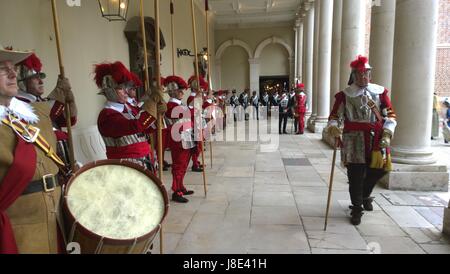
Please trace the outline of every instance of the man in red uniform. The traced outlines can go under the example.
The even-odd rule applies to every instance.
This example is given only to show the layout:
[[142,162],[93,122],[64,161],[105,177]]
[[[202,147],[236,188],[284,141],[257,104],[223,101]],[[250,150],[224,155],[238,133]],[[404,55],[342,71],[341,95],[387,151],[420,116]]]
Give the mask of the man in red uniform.
[[65,108],[66,101],[69,105],[71,113],[71,124],[75,125],[77,121],[77,107],[75,103],[74,96],[68,79],[59,77],[56,87],[46,99],[42,97],[45,91],[43,81],[46,77],[46,74],[42,72],[42,62],[34,53],[25,60],[18,64],[18,80],[19,92],[16,98],[29,104],[37,102],[47,102],[51,108],[50,115],[54,128],[58,143],[57,148],[58,154],[65,162],[67,166],[69,166],[68,137],[67,133],[61,130],[61,128],[66,127]]
[[186,203],[190,201],[183,196],[187,195],[191,195],[195,192],[186,190],[184,183],[184,179],[189,163],[191,156],[191,151],[195,146],[193,138],[193,124],[191,118],[191,112],[187,106],[183,105],[182,101],[184,94],[184,90],[188,87],[186,82],[181,77],[175,76],[166,77],[164,84],[170,97],[170,99],[167,105],[166,117],[168,122],[168,129],[170,133],[170,138],[168,138],[168,146],[170,147],[172,158],[172,173],[173,179],[172,188],[173,192],[172,197],[173,202]]
[[102,91],[99,93],[106,97],[107,101],[104,108],[100,113],[98,119],[98,127],[99,131],[102,136],[106,146],[106,152],[108,159],[124,159],[141,165],[156,173],[155,163],[152,150],[149,144],[147,135],[152,133],[156,129],[155,118],[158,112],[165,112],[164,105],[158,105],[155,100],[149,99],[143,103],[142,109],[131,107],[127,102],[128,98],[127,91],[133,85],[133,78],[129,70],[120,62],[95,65],[95,80],[98,87]]
[[[396,116],[389,98],[387,89],[381,86],[370,83],[372,69],[366,57],[360,56],[350,64],[352,70],[348,88],[336,94],[334,106],[329,118],[328,131],[332,137],[338,138],[343,134],[343,146],[341,150],[341,159],[346,167],[349,181],[349,190],[352,204],[351,221],[352,225],[359,225],[364,211],[373,211],[371,194],[376,184],[387,172],[391,171],[390,143],[397,125]],[[343,132],[341,128],[343,124]]]
[[[191,118],[194,124],[198,126],[203,124],[203,120],[202,115],[204,107],[210,104],[203,93],[203,91],[208,89],[208,83],[202,78],[204,77],[199,76],[200,84],[200,88],[198,88],[197,80],[196,76],[191,76],[188,82],[189,86],[191,89],[191,93],[187,100],[188,106],[191,112]],[[202,142],[200,141],[200,136],[197,136],[196,141],[198,139],[196,147],[192,149],[192,163],[193,161],[192,170],[194,172],[203,172],[203,167],[200,162],[199,159],[202,148],[203,150]],[[200,110],[196,118],[196,109],[195,104],[197,99],[201,104],[196,108]],[[199,127],[203,129],[203,126]],[[201,132],[198,129],[197,132]],[[196,119],[197,117],[197,123]]]
[[297,89],[295,109],[296,115],[296,119],[298,123],[298,132],[296,132],[297,135],[304,134],[305,122],[305,114],[307,110],[307,96],[305,92],[305,84],[301,83],[297,85]]

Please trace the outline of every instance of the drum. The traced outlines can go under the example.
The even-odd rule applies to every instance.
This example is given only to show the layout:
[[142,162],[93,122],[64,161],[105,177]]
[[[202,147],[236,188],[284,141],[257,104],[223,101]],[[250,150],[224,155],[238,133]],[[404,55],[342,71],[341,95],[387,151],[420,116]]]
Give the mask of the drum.
[[69,181],[64,191],[63,211],[67,243],[79,244],[81,254],[140,254],[147,253],[168,212],[169,202],[167,193],[161,181],[148,170],[136,164],[130,162],[118,160],[103,160],[83,166]]

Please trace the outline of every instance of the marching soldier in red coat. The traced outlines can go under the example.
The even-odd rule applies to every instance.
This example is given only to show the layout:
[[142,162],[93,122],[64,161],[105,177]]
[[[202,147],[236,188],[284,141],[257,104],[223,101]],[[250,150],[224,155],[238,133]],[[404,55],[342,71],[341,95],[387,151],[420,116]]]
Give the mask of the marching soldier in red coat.
[[[203,120],[202,116],[204,107],[209,105],[208,101],[202,91],[208,89],[208,84],[203,77],[199,76],[200,84],[200,89],[198,86],[196,76],[191,76],[189,80],[188,79],[188,84],[192,91],[190,95],[187,100],[188,106],[191,112],[191,118],[195,125],[203,125]],[[195,148],[192,149],[192,163],[193,161],[192,170],[194,172],[203,172],[203,167],[200,162],[199,159],[202,148],[203,150],[202,142],[198,141]],[[195,112],[196,109],[194,104],[195,104],[198,99],[201,105],[197,108],[201,110],[200,111],[198,117],[196,117]],[[200,140],[200,136],[197,136],[196,140]],[[196,118],[201,120],[195,121]],[[199,129],[197,132],[201,131]],[[203,126],[200,127],[203,128]]]
[[329,132],[331,136],[338,138],[343,134],[342,161],[346,166],[350,186],[349,190],[352,204],[351,221],[352,225],[359,225],[364,211],[373,211],[371,194],[376,183],[388,172],[392,169],[390,150],[390,143],[397,125],[396,116],[389,98],[387,89],[381,86],[370,83],[372,69],[366,57],[360,56],[351,63],[352,70],[348,87],[335,95],[336,100],[329,119]]
[[66,127],[65,108],[65,103],[68,102],[71,112],[71,124],[75,125],[77,121],[77,106],[76,106],[72,90],[68,79],[59,77],[56,87],[46,99],[42,97],[45,91],[43,81],[46,77],[46,74],[42,72],[42,62],[34,53],[25,60],[18,64],[18,80],[19,92],[16,98],[26,103],[47,102],[51,108],[50,117],[53,123],[54,129],[58,142],[57,148],[58,154],[65,162],[67,167],[69,165],[68,136],[66,132],[62,131],[61,128]]
[[191,112],[189,108],[182,103],[184,91],[188,87],[186,82],[181,77],[175,76],[166,77],[164,84],[170,97],[170,99],[167,105],[166,117],[168,122],[168,129],[170,133],[168,140],[168,145],[171,151],[172,159],[172,174],[173,178],[172,189],[172,200],[181,203],[186,203],[190,201],[183,196],[187,195],[191,195],[195,193],[186,189],[184,185],[184,179],[189,163],[191,156],[191,150],[196,146],[193,139],[193,123],[191,119]]
[[297,93],[295,99],[296,103],[295,104],[295,118],[298,123],[298,132],[296,132],[297,135],[304,134],[305,122],[305,114],[307,110],[307,96],[305,93],[305,84],[301,83],[297,85],[297,90],[296,88]]
[[107,101],[98,118],[98,128],[106,146],[107,159],[124,159],[146,167],[156,173],[154,154],[148,142],[148,134],[150,134],[156,129],[155,118],[158,112],[163,113],[165,110],[164,105],[158,105],[155,100],[149,99],[143,103],[142,108],[138,108],[132,107],[127,103],[128,99],[127,90],[131,88],[134,84],[130,71],[120,62],[95,65],[95,80],[98,87],[102,91],[99,93],[106,97]]
[[32,53],[16,52],[5,50],[0,45],[0,144],[1,148],[0,159],[0,254],[33,253],[41,254],[56,253],[61,251],[58,239],[58,232],[57,217],[61,195],[61,189],[58,183],[58,168],[64,165],[61,159],[54,153],[56,146],[56,139],[50,118],[50,108],[47,102],[37,102],[29,104],[14,98],[18,95],[17,76],[17,64],[28,57]]

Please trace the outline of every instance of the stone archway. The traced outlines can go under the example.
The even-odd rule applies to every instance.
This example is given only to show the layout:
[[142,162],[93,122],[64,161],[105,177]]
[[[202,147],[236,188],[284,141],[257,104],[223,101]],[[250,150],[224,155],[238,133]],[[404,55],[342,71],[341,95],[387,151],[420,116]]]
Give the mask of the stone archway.
[[[257,47],[254,54],[254,58],[252,63],[253,67],[253,71],[256,72],[250,74],[251,79],[250,80],[251,83],[259,83],[259,76],[260,78],[259,71],[260,71],[259,67],[259,63],[260,57],[265,47],[271,44],[280,44],[285,48],[289,55],[288,60],[289,58],[289,72],[290,84],[294,83],[295,62],[295,58],[294,54],[295,54],[292,48],[287,42],[280,38],[275,36],[266,39],[261,42]],[[257,90],[259,93],[259,86]]]
[[[253,51],[249,45],[245,42],[241,40],[233,38],[224,42],[221,44],[216,52],[215,58],[215,63],[218,82],[218,87],[222,87],[222,82],[221,71],[222,73],[221,60],[223,55],[227,48],[234,46],[237,46],[242,47],[247,53],[250,61],[253,57]],[[250,67],[250,76],[251,74],[251,65]]]

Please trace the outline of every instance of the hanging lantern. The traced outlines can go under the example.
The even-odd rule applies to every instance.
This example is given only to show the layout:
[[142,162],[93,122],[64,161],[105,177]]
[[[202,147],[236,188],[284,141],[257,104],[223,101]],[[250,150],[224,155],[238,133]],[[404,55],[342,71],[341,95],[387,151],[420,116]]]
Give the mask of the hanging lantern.
[[102,17],[106,18],[109,21],[126,21],[127,16],[128,12],[129,0],[98,0],[100,6],[101,14],[102,12]]

